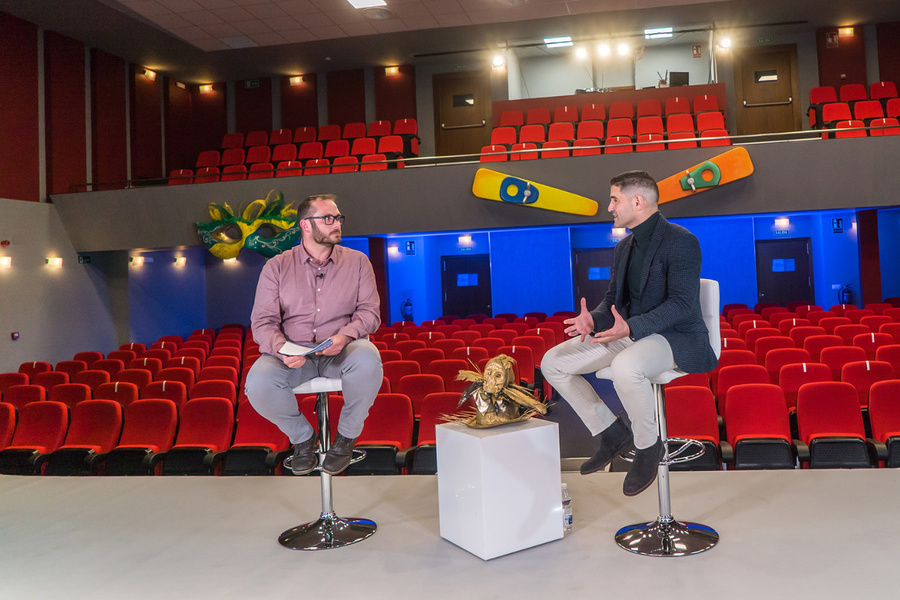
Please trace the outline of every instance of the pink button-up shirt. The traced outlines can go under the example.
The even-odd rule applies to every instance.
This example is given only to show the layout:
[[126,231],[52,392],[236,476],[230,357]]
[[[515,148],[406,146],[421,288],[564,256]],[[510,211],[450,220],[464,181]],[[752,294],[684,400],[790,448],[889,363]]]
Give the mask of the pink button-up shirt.
[[251,317],[252,332],[263,353],[274,354],[286,340],[303,345],[318,343],[339,333],[354,339],[364,337],[374,332],[380,324],[380,301],[371,264],[363,253],[337,245],[333,249],[331,256],[322,264],[315,263],[300,244],[292,249],[268,260],[260,275]]

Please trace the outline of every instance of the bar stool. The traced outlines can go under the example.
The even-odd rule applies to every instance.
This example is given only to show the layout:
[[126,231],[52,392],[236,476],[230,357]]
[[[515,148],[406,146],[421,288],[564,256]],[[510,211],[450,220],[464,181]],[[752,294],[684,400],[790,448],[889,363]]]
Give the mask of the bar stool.
[[[322,511],[320,516],[317,520],[294,527],[282,533],[279,537],[279,543],[294,550],[321,550],[341,547],[361,541],[373,535],[377,528],[376,523],[368,519],[358,518],[341,518],[336,515],[333,508],[332,487],[332,476],[320,469],[325,455],[331,444],[328,405],[328,392],[342,391],[342,380],[316,377],[293,389],[294,394],[317,393],[316,411],[318,418],[320,445],[318,450],[319,464],[316,470],[320,471]],[[354,450],[355,456],[351,462],[357,462],[365,458],[365,452],[361,450]],[[290,469],[291,457],[284,460],[285,468]]]
[[[692,460],[702,455],[705,449],[698,440],[667,437],[665,410],[664,385],[686,373],[676,370],[670,370],[650,379],[657,404],[658,432],[666,453],[658,465],[659,516],[655,521],[629,525],[622,528],[615,534],[616,543],[624,549],[634,553],[649,556],[681,556],[695,554],[712,548],[719,541],[719,535],[714,529],[702,524],[677,521],[672,517],[669,482],[669,464]],[[717,280],[700,279],[700,301],[703,318],[709,332],[710,344],[718,358],[721,349],[718,312],[719,300],[719,288]],[[598,378],[607,379],[611,378],[611,368],[605,368],[596,373]],[[670,454],[668,447],[668,441],[678,442],[682,445]]]

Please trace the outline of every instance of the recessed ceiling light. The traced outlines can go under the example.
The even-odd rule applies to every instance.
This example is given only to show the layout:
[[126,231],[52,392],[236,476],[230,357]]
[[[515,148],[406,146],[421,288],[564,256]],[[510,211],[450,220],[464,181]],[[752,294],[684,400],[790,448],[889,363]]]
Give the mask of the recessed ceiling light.
[[366,18],[373,20],[384,20],[394,18],[397,16],[389,8],[379,7],[368,7],[370,8],[365,8],[360,11]]
[[576,56],[579,60],[583,60],[587,58],[588,57],[588,53],[587,49],[583,47],[580,47],[576,49]]
[[354,8],[359,9],[374,7],[385,6],[388,4],[383,0],[347,0]]
[[618,53],[620,56],[624,56],[628,54],[629,54],[630,50],[629,44],[625,43],[620,43],[617,48]]
[[551,48],[572,46],[573,44],[572,38],[568,36],[563,36],[561,37],[546,38],[543,40],[547,48]]
[[611,52],[609,45],[605,44],[602,44],[598,46],[597,51],[600,56],[609,56]]

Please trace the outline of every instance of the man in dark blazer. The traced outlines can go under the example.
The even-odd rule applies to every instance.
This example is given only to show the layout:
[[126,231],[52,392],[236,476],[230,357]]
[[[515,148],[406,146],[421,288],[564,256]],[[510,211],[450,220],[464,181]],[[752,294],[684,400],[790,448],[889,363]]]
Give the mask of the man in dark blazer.
[[[711,371],[717,363],[702,316],[699,298],[701,255],[698,239],[683,227],[668,222],[658,211],[658,189],[655,181],[645,172],[630,171],[612,178],[608,211],[613,215],[615,227],[628,228],[632,232],[616,245],[609,289],[600,305],[590,312],[583,297],[580,315],[565,321],[567,334],[572,338],[548,351],[542,360],[541,368],[545,378],[573,408],[594,436],[599,436],[599,450],[580,467],[583,475],[604,469],[616,455],[634,445],[636,455],[624,482],[623,492],[630,496],[640,493],[653,483],[664,449],[657,430],[655,402],[649,378],[672,369],[693,373]],[[613,384],[632,424],[631,430],[608,409],[588,382],[581,376],[611,366]]]

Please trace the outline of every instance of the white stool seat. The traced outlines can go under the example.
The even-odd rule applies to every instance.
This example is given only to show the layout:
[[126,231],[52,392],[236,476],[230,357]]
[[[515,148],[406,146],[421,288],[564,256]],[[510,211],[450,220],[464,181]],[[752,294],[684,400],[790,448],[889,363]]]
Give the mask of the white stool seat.
[[342,391],[342,380],[323,377],[316,377],[299,385],[291,390],[296,394],[305,394]]
[[[665,385],[673,380],[685,375],[687,374],[679,370],[674,370],[674,369],[662,373],[654,377],[647,378],[651,384]],[[612,379],[612,371],[610,366],[597,371],[595,376],[599,379]]]

